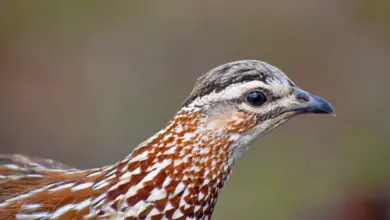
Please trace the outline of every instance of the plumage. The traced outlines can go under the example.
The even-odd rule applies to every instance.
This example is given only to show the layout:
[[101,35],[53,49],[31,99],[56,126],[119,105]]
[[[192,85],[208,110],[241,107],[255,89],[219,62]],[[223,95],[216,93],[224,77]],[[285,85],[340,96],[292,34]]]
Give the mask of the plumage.
[[263,136],[295,115],[302,113],[327,113],[334,114],[334,109],[324,100],[301,90],[280,70],[264,62],[252,60],[245,60],[225,64],[213,69],[197,80],[195,87],[179,111],[163,129],[140,145],[124,159],[114,164],[100,168],[85,170],[75,169],[55,161],[18,155],[1,155],[0,160],[4,161],[0,167],[0,220],[15,219],[210,219],[220,191],[229,177],[235,162],[247,149],[251,141]]

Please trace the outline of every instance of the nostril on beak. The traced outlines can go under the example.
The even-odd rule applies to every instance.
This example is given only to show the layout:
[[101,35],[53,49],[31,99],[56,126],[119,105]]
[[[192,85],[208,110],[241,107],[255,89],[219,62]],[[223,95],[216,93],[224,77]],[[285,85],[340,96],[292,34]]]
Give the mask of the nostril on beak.
[[300,92],[296,94],[296,98],[300,101],[304,102],[308,102],[310,101],[310,97],[307,93],[301,92]]
[[291,111],[295,111],[301,113],[318,113],[335,114],[335,111],[333,107],[326,101],[320,97],[312,95],[309,93],[300,89],[296,89],[294,92],[295,95],[295,99],[299,102],[289,109]]

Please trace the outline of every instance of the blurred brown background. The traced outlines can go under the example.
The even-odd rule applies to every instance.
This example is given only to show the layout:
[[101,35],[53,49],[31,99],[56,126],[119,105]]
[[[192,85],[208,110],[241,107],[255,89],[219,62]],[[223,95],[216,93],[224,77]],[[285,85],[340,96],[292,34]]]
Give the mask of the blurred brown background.
[[337,118],[326,116],[300,116],[255,144],[239,162],[219,199],[213,219],[301,219],[305,216],[320,215],[331,207],[379,195],[385,202],[390,190],[389,108],[390,104],[390,0],[286,0],[264,1],[171,1],[2,1],[0,9],[0,149],[2,153],[21,153],[56,159],[79,168],[90,168],[113,163],[125,157],[139,143],[159,130],[171,117],[191,90],[195,79],[210,69],[225,62],[241,59],[260,59],[280,67],[301,87],[330,101],[337,109]]

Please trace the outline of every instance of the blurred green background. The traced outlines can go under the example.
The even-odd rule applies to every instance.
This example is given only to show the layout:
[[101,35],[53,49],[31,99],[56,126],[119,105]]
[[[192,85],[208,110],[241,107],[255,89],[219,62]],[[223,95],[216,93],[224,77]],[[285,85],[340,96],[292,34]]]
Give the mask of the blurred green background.
[[266,61],[280,68],[302,88],[325,98],[335,106],[338,117],[322,116],[302,116],[294,119],[262,140],[253,144],[249,152],[240,159],[217,204],[213,219],[301,219],[358,198],[383,197],[390,189],[389,109],[390,105],[390,0],[344,0],[206,1],[170,1],[2,1],[0,10],[0,148],[2,153],[22,153],[55,159],[80,168],[90,168],[113,163],[127,156],[135,146],[159,130],[177,110],[191,90],[196,78],[216,66],[230,61],[242,59],[257,59]]

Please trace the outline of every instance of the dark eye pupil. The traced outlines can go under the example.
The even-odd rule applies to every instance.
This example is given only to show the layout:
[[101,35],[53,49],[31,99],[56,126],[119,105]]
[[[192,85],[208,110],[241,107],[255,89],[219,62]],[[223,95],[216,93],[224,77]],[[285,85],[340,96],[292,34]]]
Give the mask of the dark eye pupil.
[[264,94],[258,91],[252,91],[247,94],[247,102],[252,105],[255,106],[260,106],[266,102],[266,98]]

